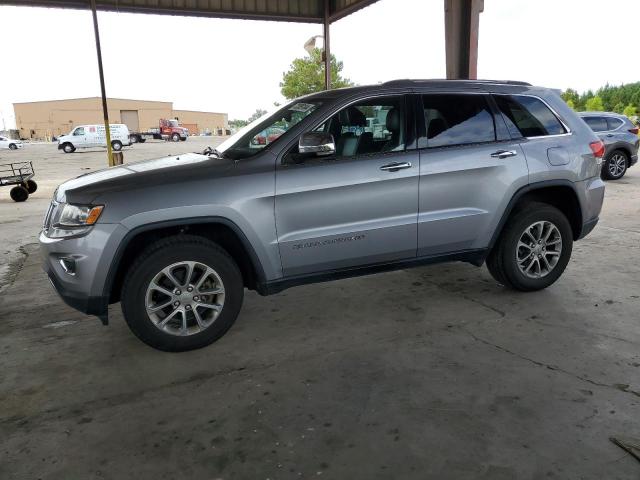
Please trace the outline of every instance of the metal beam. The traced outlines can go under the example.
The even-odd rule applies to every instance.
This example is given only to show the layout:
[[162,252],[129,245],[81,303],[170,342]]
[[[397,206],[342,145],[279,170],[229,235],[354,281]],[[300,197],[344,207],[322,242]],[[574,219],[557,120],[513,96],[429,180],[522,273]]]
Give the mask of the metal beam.
[[[96,10],[103,11],[202,17],[312,23],[323,24],[325,15],[325,0],[320,0],[96,0]],[[1,4],[21,6],[64,8],[73,9],[86,9],[89,0],[0,0]],[[330,0],[329,24],[336,21],[380,0]]]
[[480,14],[484,9],[484,0],[444,0],[445,20],[446,75],[448,79],[477,79],[479,19]]
[[96,0],[91,0],[91,8],[92,12],[95,38],[97,57],[100,81],[103,113],[107,148],[108,163],[109,167],[114,165],[111,142],[109,119],[106,93],[102,60],[99,30],[97,17],[96,4]]

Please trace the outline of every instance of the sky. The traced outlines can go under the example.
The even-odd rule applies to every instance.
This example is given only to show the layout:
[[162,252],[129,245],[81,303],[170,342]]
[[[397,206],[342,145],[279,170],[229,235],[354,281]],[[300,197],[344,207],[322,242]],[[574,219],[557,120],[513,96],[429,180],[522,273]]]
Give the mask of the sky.
[[[176,109],[228,112],[230,119],[248,117],[258,108],[269,109],[282,100],[279,83],[294,58],[307,55],[302,46],[312,36],[322,34],[321,25],[256,21],[179,17],[98,12],[108,97],[171,101]],[[478,77],[483,78],[521,80],[555,88],[596,89],[602,85],[640,81],[639,40],[640,0],[486,0],[480,20]],[[12,102],[100,96],[91,12],[85,11],[0,6],[0,129],[15,127]],[[445,78],[443,0],[382,0],[331,25],[331,52],[344,62],[344,75],[361,85],[401,78]]]

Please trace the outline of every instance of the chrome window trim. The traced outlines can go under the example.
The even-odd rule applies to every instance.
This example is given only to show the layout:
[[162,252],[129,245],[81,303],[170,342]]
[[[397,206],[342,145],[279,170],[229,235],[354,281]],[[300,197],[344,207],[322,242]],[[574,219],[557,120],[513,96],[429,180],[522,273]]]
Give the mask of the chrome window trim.
[[501,93],[491,93],[491,95],[496,95],[514,97],[527,97],[534,98],[542,102],[551,112],[565,129],[565,133],[559,134],[543,135],[539,136],[527,137],[521,137],[524,138],[530,139],[543,138],[552,138],[556,137],[569,136],[573,134],[573,132],[553,107],[546,101],[542,98],[536,95],[528,94],[518,94],[505,93],[499,92]]

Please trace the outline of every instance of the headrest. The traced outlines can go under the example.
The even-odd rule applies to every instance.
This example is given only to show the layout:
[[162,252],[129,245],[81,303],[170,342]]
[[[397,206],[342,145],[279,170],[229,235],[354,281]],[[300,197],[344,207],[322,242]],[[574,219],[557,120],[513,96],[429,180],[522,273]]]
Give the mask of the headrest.
[[400,113],[397,108],[393,108],[388,111],[386,118],[386,128],[390,131],[396,131],[400,130]]

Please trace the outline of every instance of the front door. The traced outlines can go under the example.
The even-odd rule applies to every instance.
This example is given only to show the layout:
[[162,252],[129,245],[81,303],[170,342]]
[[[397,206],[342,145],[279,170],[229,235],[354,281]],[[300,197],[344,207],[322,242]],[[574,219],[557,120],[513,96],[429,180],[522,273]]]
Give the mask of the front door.
[[284,157],[276,172],[276,192],[275,207],[277,231],[284,277],[414,258],[416,254],[417,225],[418,176],[419,158],[416,150],[408,147],[408,118],[404,95],[395,95],[362,100],[340,110],[313,129],[333,134],[336,147],[336,153],[328,157],[296,158],[297,147]]

